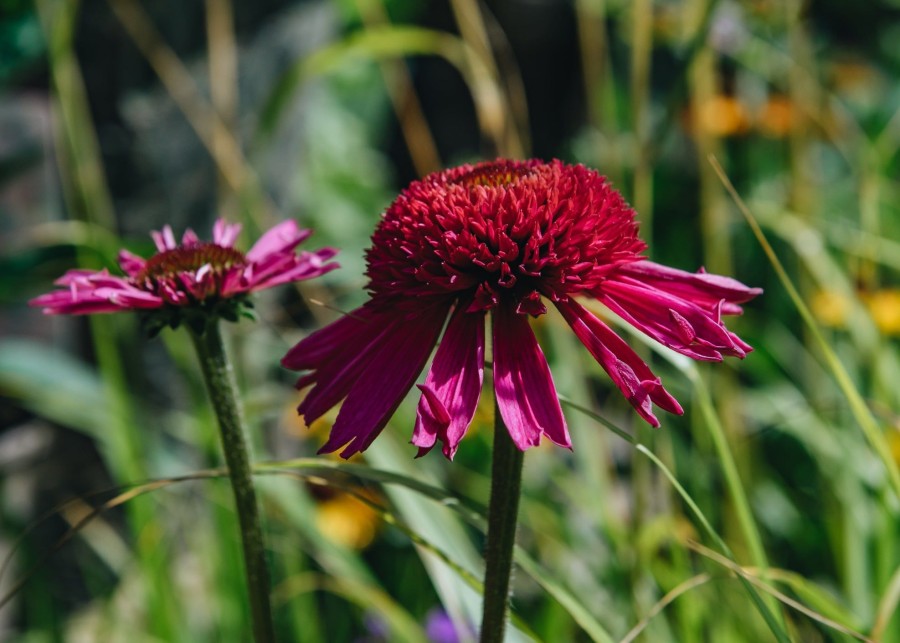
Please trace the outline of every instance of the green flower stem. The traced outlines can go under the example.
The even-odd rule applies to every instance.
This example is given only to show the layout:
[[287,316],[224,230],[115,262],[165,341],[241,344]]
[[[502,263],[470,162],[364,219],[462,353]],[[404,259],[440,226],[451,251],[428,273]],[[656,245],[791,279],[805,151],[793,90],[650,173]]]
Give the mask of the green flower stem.
[[199,357],[207,387],[219,424],[223,449],[233,490],[240,527],[255,643],[273,643],[275,639],[270,603],[270,585],[262,530],[245,437],[244,421],[233,370],[227,356],[217,321],[211,321],[203,334],[190,331]]
[[493,452],[491,490],[488,513],[488,529],[484,553],[485,565],[483,614],[480,638],[481,643],[502,643],[506,624],[510,583],[524,455],[514,444],[502,419],[499,409],[495,406],[495,430]]

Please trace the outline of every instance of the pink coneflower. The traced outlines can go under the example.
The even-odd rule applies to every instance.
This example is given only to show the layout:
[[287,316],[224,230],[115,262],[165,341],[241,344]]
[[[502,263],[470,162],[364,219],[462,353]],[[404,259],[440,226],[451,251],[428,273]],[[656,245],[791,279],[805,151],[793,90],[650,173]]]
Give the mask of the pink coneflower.
[[341,455],[346,458],[367,448],[380,432],[425,365],[449,316],[449,320],[421,391],[412,441],[423,455],[441,440],[445,456],[452,458],[474,414],[482,386],[485,346],[485,317],[491,311],[494,390],[499,411],[515,445],[522,451],[539,443],[542,435],[567,448],[571,443],[548,366],[527,319],[546,313],[546,300],[553,304],[644,420],[658,427],[652,404],[677,415],[683,411],[643,360],[608,326],[574,300],[578,296],[594,298],[630,324],[671,349],[699,360],[720,361],[724,355],[743,357],[753,349],[724,327],[720,315],[740,314],[739,304],[761,293],[730,278],[704,273],[690,273],[658,265],[641,256],[647,245],[639,238],[633,211],[596,171],[559,162],[497,160],[443,171],[414,182],[387,209],[375,231],[367,255],[370,301],[298,343],[281,361],[286,368],[312,371],[299,379],[297,387],[314,385],[298,408],[308,424],[346,397],[322,452],[332,452],[347,444]]
[[242,226],[219,219],[214,225],[212,242],[203,242],[189,228],[178,245],[168,224],[161,231],[151,233],[158,252],[146,260],[125,250],[120,251],[118,262],[126,276],[113,276],[108,271],[70,270],[54,283],[64,288],[32,299],[30,305],[43,307],[46,314],[84,314],[114,312],[126,310],[158,311],[153,330],[206,316],[235,320],[245,304],[245,294],[289,282],[312,278],[336,268],[338,264],[327,261],[337,253],[330,248],[296,254],[295,249],[312,231],[300,229],[293,220],[283,221],[265,233],[245,255],[233,246]]
[[330,248],[296,254],[294,249],[312,233],[299,228],[294,220],[282,222],[265,233],[246,254],[233,247],[242,227],[219,220],[214,225],[212,242],[203,242],[188,228],[178,245],[170,226],[152,234],[158,252],[146,260],[122,249],[118,262],[126,276],[112,276],[108,271],[70,270],[55,283],[63,288],[31,300],[30,305],[43,307],[46,314],[85,314],[139,310],[151,335],[165,327],[185,324],[190,332],[221,433],[223,453],[232,485],[242,544],[254,640],[263,643],[276,640],[269,598],[270,589],[265,546],[245,436],[246,430],[234,375],[219,326],[219,318],[234,321],[241,315],[250,316],[248,293],[282,284],[312,278],[338,267],[329,261],[337,252]]

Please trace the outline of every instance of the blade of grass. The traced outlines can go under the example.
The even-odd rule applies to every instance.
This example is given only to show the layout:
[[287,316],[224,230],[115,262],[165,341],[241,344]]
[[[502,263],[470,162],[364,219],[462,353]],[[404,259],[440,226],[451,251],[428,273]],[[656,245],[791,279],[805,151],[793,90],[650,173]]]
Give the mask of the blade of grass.
[[734,458],[715,408],[708,388],[695,365],[691,363],[687,374],[694,386],[694,391],[702,414],[713,441],[717,457],[721,465],[729,493],[736,510],[741,532],[749,548],[751,557],[756,566],[764,569],[768,567],[768,561],[759,531],[753,516]]
[[[661,471],[668,479],[709,535],[730,560],[734,559],[733,553],[724,541],[712,527],[705,516],[691,497],[671,472],[655,455],[642,445],[638,444],[635,448],[654,462]],[[780,643],[791,643],[790,638],[764,601],[754,589],[751,583],[739,575],[739,579],[747,590],[750,597],[755,606],[762,616],[770,630]]]
[[[458,514],[469,524],[484,532],[486,527],[485,508],[471,503],[463,503],[440,488],[422,482],[418,479],[388,471],[371,468],[367,466],[348,463],[308,459],[302,459],[281,462],[263,463],[256,466],[261,471],[306,470],[323,472],[332,471],[343,472],[364,479],[383,484],[399,484],[449,508]],[[561,605],[595,642],[609,643],[613,640],[611,636],[581,602],[567,589],[561,584],[556,582],[547,571],[542,569],[525,551],[518,547],[515,551],[515,562]],[[475,575],[465,572],[477,582],[480,588],[480,582]]]
[[271,227],[275,205],[266,195],[261,186],[258,177],[246,159],[239,143],[221,116],[206,100],[187,68],[167,44],[140,3],[135,0],[108,0],[111,9],[148,62],[209,153],[223,179],[234,193],[240,195],[248,222],[254,224],[258,231]]
[[356,605],[363,611],[374,611],[390,630],[392,639],[406,643],[426,643],[428,639],[420,624],[385,592],[372,586],[363,584],[353,579],[336,577],[315,572],[303,572],[284,579],[273,591],[273,601],[286,605],[292,598],[305,593],[316,591],[325,591],[344,598],[348,602]]
[[[385,489],[397,514],[410,524],[415,524],[418,533],[450,556],[478,578],[482,575],[482,558],[463,522],[454,510],[459,505],[435,506],[418,492],[410,492],[407,487],[392,486]],[[482,595],[441,560],[430,555],[422,555],[421,559],[446,610],[456,625],[480,623]],[[390,439],[377,441],[366,453],[368,462],[377,467],[399,472],[404,476],[430,482],[437,478],[431,473],[430,462],[413,461],[403,449],[406,445],[395,432]],[[508,631],[507,636],[511,642],[526,640],[520,632]]]
[[887,628],[895,614],[900,600],[900,566],[894,572],[888,585],[878,605],[875,620],[871,632],[871,637],[873,640],[880,641],[886,632]]
[[879,426],[842,363],[823,335],[811,312],[800,295],[755,218],[738,193],[719,163],[714,157],[710,157],[709,161],[758,240],[775,272],[808,329],[830,371],[849,403],[852,414],[884,467],[890,485],[897,499],[900,500],[900,471],[887,442]]
[[515,560],[517,565],[534,580],[567,611],[572,618],[595,643],[612,643],[614,640],[609,633],[590,612],[570,591],[554,580],[548,572],[544,569],[520,547],[516,546],[515,551]]
[[[234,16],[231,0],[205,0],[205,7],[208,62],[209,68],[208,72],[210,95],[212,107],[223,123],[224,128],[213,128],[211,133],[212,155],[215,158],[227,157],[231,152],[231,142],[222,136],[229,131],[239,146],[236,125],[238,100],[237,75],[238,71],[237,52],[234,30]],[[220,216],[228,212],[229,199],[235,192],[221,168],[218,168],[218,203]]]
[[[49,65],[52,82],[54,111],[59,117],[60,127],[56,128],[56,151],[69,215],[87,223],[87,232],[100,228],[112,231],[115,227],[115,212],[105,177],[98,143],[74,46],[75,30],[80,3],[51,0],[38,0],[36,7],[49,47]],[[139,479],[147,476],[144,458],[147,445],[128,389],[119,341],[133,340],[133,326],[123,326],[121,321],[101,316],[91,316],[88,322],[110,414],[110,424],[104,428],[108,434],[109,456],[106,461],[117,480]],[[179,603],[172,596],[166,549],[158,546],[145,536],[153,532],[157,522],[156,509],[151,500],[129,504],[127,511],[130,526],[137,541],[138,555],[148,593],[148,626],[156,636],[174,641],[182,640],[186,635]],[[116,245],[104,246],[113,239],[109,233],[89,238],[89,246],[102,248],[106,257],[116,256]],[[80,249],[77,255],[79,267],[93,267],[91,258]]]
[[500,147],[503,136],[504,117],[502,95],[488,67],[477,55],[473,55],[465,41],[449,33],[423,28],[399,26],[379,26],[351,34],[342,40],[322,48],[292,64],[278,81],[260,110],[256,141],[257,145],[265,143],[274,133],[284,109],[295,92],[309,79],[329,72],[354,59],[381,60],[410,56],[437,56],[443,58],[458,70],[469,87],[482,133]]
[[751,568],[744,568],[747,572],[767,580],[780,582],[787,586],[820,614],[837,622],[841,622],[851,629],[858,630],[864,629],[857,616],[837,601],[832,594],[819,587],[813,582],[797,573],[787,570],[775,568],[769,568],[765,570],[759,570]]
[[[486,66],[491,78],[496,81],[503,78],[492,51],[487,29],[479,3],[474,0],[450,0],[450,5],[463,40],[467,43],[466,59],[471,69],[481,64]],[[527,115],[523,119],[524,96],[520,96],[515,105],[520,109],[514,110],[507,99],[506,94],[500,93],[503,103],[499,117],[503,122],[501,128],[502,138],[496,142],[498,146],[495,151],[496,155],[517,158],[522,158],[529,155],[527,140]],[[521,81],[514,86],[521,87]],[[510,76],[518,77],[517,73]]]
[[[646,447],[638,442],[629,434],[601,416],[585,408],[570,402],[561,397],[560,401],[599,422],[630,443],[640,452],[651,460],[667,478],[705,530],[717,545],[732,560],[734,556],[726,543],[714,529],[696,503],[664,463],[658,458]],[[750,585],[745,583],[745,587],[752,600],[776,638],[781,642],[790,642],[789,638],[762,599],[753,589]]]
[[653,618],[663,611],[664,609],[678,598],[691,590],[710,582],[712,578],[709,574],[703,573],[686,580],[671,590],[665,595],[652,607],[641,621],[633,627],[619,643],[630,643],[636,639],[644,630]]
[[775,598],[783,604],[817,622],[838,632],[868,643],[875,643],[872,639],[814,611],[769,585],[733,561],[698,543],[689,543],[688,545],[691,549],[733,572],[739,579],[743,579]]

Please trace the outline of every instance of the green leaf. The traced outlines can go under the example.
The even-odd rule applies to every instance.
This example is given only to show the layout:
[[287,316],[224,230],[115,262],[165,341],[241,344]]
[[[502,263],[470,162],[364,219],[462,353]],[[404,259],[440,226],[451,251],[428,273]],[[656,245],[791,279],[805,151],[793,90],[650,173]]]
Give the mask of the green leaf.
[[20,401],[24,407],[36,414],[62,425],[82,431],[102,443],[105,439],[106,428],[110,426],[112,420],[107,399],[101,379],[95,370],[66,353],[35,342],[19,339],[0,342],[0,392],[7,396]]

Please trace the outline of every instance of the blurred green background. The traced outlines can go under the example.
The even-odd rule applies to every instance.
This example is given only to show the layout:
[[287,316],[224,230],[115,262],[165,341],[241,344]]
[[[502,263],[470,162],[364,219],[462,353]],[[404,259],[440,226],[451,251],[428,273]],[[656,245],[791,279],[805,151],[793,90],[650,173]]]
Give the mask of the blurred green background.
[[[488,394],[453,464],[435,452],[418,461],[409,442],[415,409],[408,401],[354,470],[313,456],[335,415],[306,428],[293,412],[300,396],[277,361],[294,341],[364,300],[363,253],[380,212],[409,180],[449,165],[501,156],[555,158],[584,163],[605,173],[636,209],[653,259],[679,268],[728,274],[767,292],[728,325],[757,349],[745,360],[703,366],[644,345],[641,349],[687,412],[646,428],[558,316],[536,322],[573,435],[574,452],[546,445],[527,453],[519,544],[527,556],[514,580],[515,641],[769,641],[779,632],[796,641],[900,640],[900,348],[900,182],[900,4],[895,0],[568,0],[256,0],[1,0],[0,23],[0,558],[0,641],[242,641],[250,635],[229,482],[198,473],[220,464],[214,425],[186,334],[171,331],[147,341],[133,315],[51,319],[26,306],[69,267],[112,268],[119,247],[151,253],[149,230],[192,226],[203,238],[217,215],[244,223],[243,249],[270,224],[290,216],[316,231],[307,245],[339,245],[342,269],[303,285],[259,294],[260,321],[227,328],[252,427],[257,461],[295,461],[260,472],[280,637],[286,641],[443,641],[471,639],[480,604],[468,577],[481,578],[479,512],[487,497],[492,411]],[[772,246],[768,255],[709,160],[716,158]],[[168,480],[134,497],[119,494],[149,480]],[[373,467],[409,477],[383,484]],[[434,498],[410,488],[413,480],[430,484]]]

